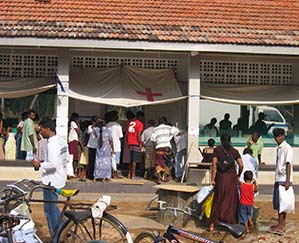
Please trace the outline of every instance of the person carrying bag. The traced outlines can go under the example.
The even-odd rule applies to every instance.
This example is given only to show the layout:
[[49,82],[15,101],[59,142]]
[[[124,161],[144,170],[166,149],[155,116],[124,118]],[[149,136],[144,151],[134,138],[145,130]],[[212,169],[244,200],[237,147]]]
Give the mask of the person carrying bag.
[[235,160],[227,151],[224,147],[224,146],[220,145],[222,146],[220,146],[221,148],[224,152],[226,156],[226,158],[224,159],[220,159],[217,163],[217,170],[223,173],[227,171],[233,166],[234,166],[236,162],[235,161]]

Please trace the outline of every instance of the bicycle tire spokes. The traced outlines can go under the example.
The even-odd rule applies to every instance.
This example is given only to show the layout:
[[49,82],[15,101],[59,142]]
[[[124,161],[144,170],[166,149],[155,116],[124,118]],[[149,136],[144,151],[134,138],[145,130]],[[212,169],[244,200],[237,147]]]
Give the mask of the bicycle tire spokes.
[[[107,219],[103,218],[95,220],[98,227],[95,228],[98,228],[99,239],[110,243],[122,243],[126,242],[122,236],[120,234],[120,229],[118,229],[115,225],[111,224],[111,222],[106,220]],[[119,237],[116,236],[119,235]]]
[[94,239],[92,235],[89,231],[87,226],[83,223],[84,224],[79,224],[78,227],[81,233],[80,235],[82,235],[82,238],[83,236],[86,243],[86,240],[90,240]]

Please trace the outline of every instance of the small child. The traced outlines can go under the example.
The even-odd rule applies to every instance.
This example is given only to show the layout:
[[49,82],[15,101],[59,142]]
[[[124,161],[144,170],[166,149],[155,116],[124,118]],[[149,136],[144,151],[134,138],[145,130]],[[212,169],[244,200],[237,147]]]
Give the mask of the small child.
[[5,160],[15,160],[16,158],[16,145],[15,134],[13,133],[13,129],[11,124],[7,124],[6,133],[6,142],[4,147],[5,151]]
[[207,163],[212,163],[212,159],[214,151],[215,145],[215,140],[211,138],[209,139],[208,140],[208,147],[205,147],[203,150],[202,155],[203,157],[202,162]]
[[253,173],[250,171],[246,171],[244,174],[244,183],[241,183],[240,188],[240,198],[239,215],[240,223],[244,224],[247,233],[250,233],[249,227],[254,225],[253,224],[252,218],[253,214],[254,194],[254,193],[258,191],[258,186],[255,179],[253,179]]

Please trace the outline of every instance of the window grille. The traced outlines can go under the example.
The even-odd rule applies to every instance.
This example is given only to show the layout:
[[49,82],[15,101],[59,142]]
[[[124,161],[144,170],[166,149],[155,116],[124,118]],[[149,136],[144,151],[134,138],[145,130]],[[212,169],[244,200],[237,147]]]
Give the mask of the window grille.
[[172,68],[176,74],[177,69],[178,61],[175,59],[161,59],[134,58],[112,57],[104,57],[84,56],[75,56],[73,57],[72,66],[75,68],[80,68],[84,67],[93,68],[106,68],[118,66],[123,64],[124,65],[152,69],[157,69]]
[[17,77],[21,78],[28,77],[53,77],[57,72],[58,61],[58,57],[53,55],[37,55],[15,54],[0,54],[0,77],[4,78]]
[[235,62],[202,60],[200,63],[200,68],[201,82],[204,83],[246,85],[286,85],[291,83],[293,78],[293,64],[266,63],[248,62]]

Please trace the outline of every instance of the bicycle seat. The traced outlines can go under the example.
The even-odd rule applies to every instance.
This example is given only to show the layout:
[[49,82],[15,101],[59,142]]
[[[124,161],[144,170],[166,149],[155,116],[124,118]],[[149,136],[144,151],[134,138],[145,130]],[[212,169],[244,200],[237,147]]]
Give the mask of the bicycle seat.
[[83,220],[91,216],[91,214],[90,210],[86,210],[82,211],[66,211],[64,214],[65,216],[77,224],[81,222]]
[[79,191],[78,189],[73,189],[69,190],[65,189],[58,189],[57,192],[58,194],[63,196],[66,197],[71,197],[76,195],[80,192]]
[[242,236],[245,231],[245,229],[244,225],[240,224],[231,224],[223,222],[219,222],[219,225],[226,228],[234,237],[238,238]]

